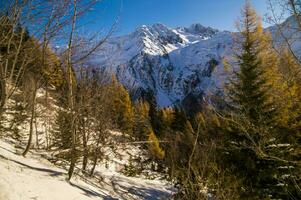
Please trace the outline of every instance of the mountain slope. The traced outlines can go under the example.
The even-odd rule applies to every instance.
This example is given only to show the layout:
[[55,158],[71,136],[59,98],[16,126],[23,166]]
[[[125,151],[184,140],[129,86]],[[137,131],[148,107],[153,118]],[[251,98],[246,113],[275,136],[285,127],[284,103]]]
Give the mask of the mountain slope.
[[[119,37],[109,39],[105,45],[97,52],[92,57],[88,62],[94,66],[105,68],[109,72],[116,75],[120,82],[123,83],[135,99],[145,95],[145,93],[149,93],[153,94],[157,101],[158,105],[162,107],[171,106],[177,104],[196,104],[202,95],[210,92],[214,92],[222,86],[227,74],[223,67],[223,60],[225,59],[231,62],[233,53],[233,33],[226,31],[220,31],[209,27],[205,27],[199,24],[194,24],[187,28],[170,28],[162,24],[155,24],[151,26],[143,26],[138,28],[131,34]],[[277,39],[277,27],[268,28]],[[289,18],[285,23],[290,24]]]
[[70,182],[66,181],[67,174],[67,170],[54,165],[43,157],[47,157],[46,152],[41,152],[31,151],[25,158],[19,154],[21,149],[15,148],[18,144],[13,140],[8,140],[0,139],[0,200],[22,200],[26,199],[45,200],[64,200],[69,199],[80,200],[103,199],[107,200],[122,199],[144,199],[153,200],[166,198],[176,191],[173,187],[165,183],[161,180],[149,180],[137,177],[127,177],[113,170],[115,168],[98,167],[96,171],[98,175],[104,178],[101,182],[95,178],[84,176],[75,176]]
[[199,24],[195,24],[188,28],[180,28],[172,29],[161,24],[155,24],[152,26],[143,26],[139,28],[134,32],[128,35],[110,39],[99,51],[95,53],[89,63],[95,66],[103,67],[111,73],[116,74],[117,78],[129,89],[135,98],[139,98],[142,95],[148,92],[153,93],[159,106],[169,106],[180,103],[190,95],[199,96],[217,81],[212,78],[212,74],[222,71],[214,68],[220,68],[222,59],[231,51],[232,38],[230,32],[222,32]]

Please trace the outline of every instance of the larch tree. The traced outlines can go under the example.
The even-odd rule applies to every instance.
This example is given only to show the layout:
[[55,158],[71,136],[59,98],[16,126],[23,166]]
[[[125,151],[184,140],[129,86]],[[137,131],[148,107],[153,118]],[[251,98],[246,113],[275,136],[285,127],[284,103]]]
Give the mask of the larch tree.
[[118,81],[116,77],[112,77],[111,83],[109,87],[110,93],[111,91],[112,103],[112,110],[113,114],[111,115],[115,118],[114,120],[119,129],[123,131],[128,134],[132,134],[133,132],[134,113],[132,104],[129,93],[128,92],[124,86],[120,83]]
[[165,154],[164,150],[160,147],[160,143],[157,137],[153,131],[151,129],[148,135],[149,149],[151,156],[153,156],[155,158],[159,159],[163,159],[165,155]]

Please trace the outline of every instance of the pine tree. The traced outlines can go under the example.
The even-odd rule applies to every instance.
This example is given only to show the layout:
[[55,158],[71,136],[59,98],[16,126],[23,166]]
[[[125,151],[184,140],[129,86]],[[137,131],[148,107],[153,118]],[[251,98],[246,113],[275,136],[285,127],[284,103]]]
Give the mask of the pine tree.
[[63,110],[59,110],[61,111],[58,111],[54,125],[52,132],[52,136],[53,136],[52,140],[52,144],[51,146],[61,149],[66,150],[64,149],[69,149],[71,146],[71,141],[70,122],[70,114]]
[[[263,75],[264,71],[261,67],[261,63],[258,57],[259,53],[257,47],[257,42],[254,37],[256,32],[253,30],[249,30],[252,28],[256,28],[252,18],[248,23],[246,29],[242,34],[245,40],[242,46],[242,53],[237,56],[238,63],[240,68],[236,75],[235,80],[232,80],[232,88],[230,89],[230,93],[231,103],[238,112],[245,113],[245,117],[251,122],[255,125],[259,125],[259,123],[264,123],[267,125],[272,123],[273,118],[272,114],[274,109],[268,101],[267,91],[265,90],[267,82]],[[249,14],[247,10],[246,17],[250,18]]]
[[249,199],[251,197],[254,199],[285,198],[289,197],[286,191],[288,187],[278,185],[282,183],[281,177],[285,174],[280,169],[283,164],[281,152],[284,153],[280,148],[275,151],[269,149],[274,145],[277,145],[281,123],[279,122],[287,120],[282,118],[279,111],[284,111],[286,107],[280,107],[282,101],[278,97],[284,95],[283,90],[284,86],[281,82],[281,77],[277,68],[277,58],[272,52],[269,46],[269,37],[263,32],[260,21],[251,5],[248,1],[242,12],[243,18],[239,24],[240,36],[238,39],[238,44],[241,49],[236,55],[239,68],[236,72],[234,77],[231,81],[228,93],[231,117],[229,117],[230,127],[228,131],[225,148],[227,152],[226,157],[226,165],[229,163],[234,172],[238,177],[243,179],[243,184],[244,191],[242,191],[241,198]]
[[150,120],[151,125],[153,130],[157,136],[161,136],[163,134],[162,125],[162,119],[159,117],[163,115],[160,115],[159,110],[157,106],[157,103],[155,97],[150,93],[149,92],[147,100],[149,103],[149,113],[148,113]]
[[151,126],[149,116],[148,114],[149,110],[149,105],[147,102],[139,101],[135,104],[135,109],[134,125],[133,130],[134,134],[137,139],[144,140],[146,139],[148,135],[150,130],[151,130]]
[[187,118],[185,112],[181,108],[177,108],[177,106],[174,110],[173,116],[171,124],[171,128],[175,131],[179,131],[181,132],[185,131],[185,126],[187,122]]

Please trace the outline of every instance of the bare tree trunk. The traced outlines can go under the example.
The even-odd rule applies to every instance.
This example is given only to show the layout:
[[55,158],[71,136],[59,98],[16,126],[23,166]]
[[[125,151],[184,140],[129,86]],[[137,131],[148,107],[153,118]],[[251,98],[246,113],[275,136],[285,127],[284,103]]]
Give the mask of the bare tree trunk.
[[68,172],[68,180],[70,180],[71,179],[74,172],[74,170],[76,162],[76,149],[75,144],[76,140],[75,137],[76,131],[74,127],[74,122],[72,122],[71,125],[72,129],[71,127],[72,140],[71,155],[71,160]]
[[97,147],[94,153],[93,164],[92,168],[90,172],[90,176],[93,176],[97,163],[99,154],[98,147]]
[[71,161],[70,166],[68,172],[68,179],[69,181],[72,177],[74,171],[76,160],[76,144],[75,146],[76,140],[76,130],[75,123],[74,102],[74,95],[73,86],[74,88],[73,80],[72,59],[72,55],[73,35],[75,30],[77,15],[77,0],[73,0],[73,6],[72,27],[70,33],[68,47],[68,60],[67,67],[68,67],[67,71],[68,75],[69,91],[68,90],[69,107],[71,114],[71,139],[72,137],[71,146]]
[[35,116],[35,111],[36,95],[37,90],[36,85],[34,89],[32,96],[33,95],[32,101],[31,112],[30,123],[29,136],[28,140],[27,145],[23,153],[21,154],[25,157],[28,152],[30,149],[32,141],[33,131],[33,127]]
[[37,119],[35,115],[34,120],[35,129],[36,141],[36,146],[39,150],[39,135],[37,127]]
[[83,163],[82,170],[85,171],[86,169],[86,168],[88,161],[88,153],[87,140],[86,129],[85,125],[86,125],[84,118],[83,120],[83,134],[82,132],[83,136]]
[[6,83],[5,79],[1,74],[0,81],[0,116],[3,112],[6,98]]
[[97,163],[99,155],[99,147],[101,139],[101,135],[102,131],[101,130],[99,134],[100,134],[97,139],[96,146],[94,153],[93,164],[92,168],[90,172],[90,176],[93,176]]

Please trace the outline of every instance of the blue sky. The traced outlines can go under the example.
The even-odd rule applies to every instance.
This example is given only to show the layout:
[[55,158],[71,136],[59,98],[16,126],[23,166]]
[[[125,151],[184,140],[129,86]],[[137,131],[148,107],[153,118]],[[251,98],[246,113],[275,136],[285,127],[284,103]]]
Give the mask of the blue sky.
[[[90,28],[94,29],[105,28],[109,27],[113,22],[119,16],[118,30],[114,33],[117,35],[122,35],[132,31],[137,27],[146,24],[151,24],[159,22],[167,25],[171,27],[184,26],[188,26],[194,23],[201,23],[202,25],[209,26],[223,30],[235,30],[235,20],[237,20],[240,15],[240,10],[246,0],[103,0],[89,16]],[[252,3],[260,15],[264,15],[267,11],[266,0],[252,0]]]

